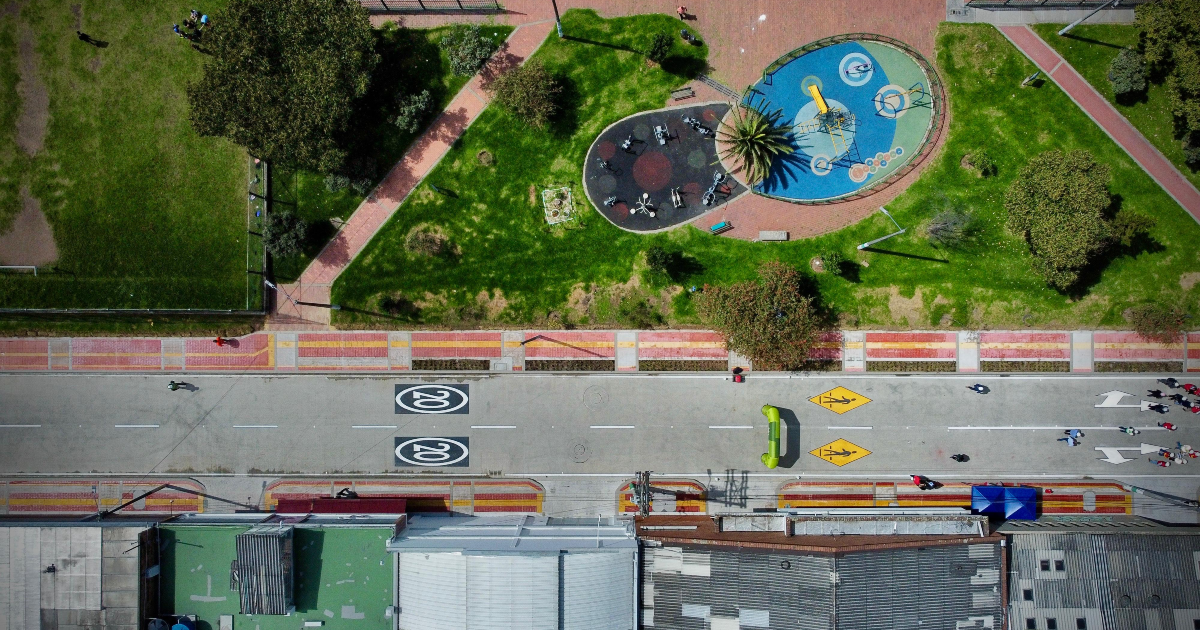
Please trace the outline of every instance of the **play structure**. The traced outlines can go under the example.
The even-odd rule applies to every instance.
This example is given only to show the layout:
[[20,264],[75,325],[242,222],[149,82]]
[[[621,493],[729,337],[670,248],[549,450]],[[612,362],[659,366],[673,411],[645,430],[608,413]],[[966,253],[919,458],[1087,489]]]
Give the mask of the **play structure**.
[[761,455],[761,462],[769,469],[773,469],[777,467],[780,459],[780,416],[777,408],[770,405],[764,405],[761,410],[763,414],[768,420],[768,452]]
[[786,55],[767,68],[762,79],[749,90],[742,104],[765,112],[782,111],[781,120],[790,125],[793,153],[775,158],[768,177],[752,189],[757,193],[798,203],[822,203],[863,195],[883,181],[905,170],[916,158],[922,156],[941,121],[944,99],[939,81],[932,67],[904,44],[881,36],[858,34],[820,40]]

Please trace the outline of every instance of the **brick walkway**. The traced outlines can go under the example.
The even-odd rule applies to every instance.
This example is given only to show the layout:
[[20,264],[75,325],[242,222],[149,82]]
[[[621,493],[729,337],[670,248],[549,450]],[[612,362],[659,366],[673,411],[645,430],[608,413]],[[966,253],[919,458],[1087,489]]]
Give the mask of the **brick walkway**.
[[1054,80],[1065,93],[1147,172],[1153,179],[1195,219],[1200,223],[1200,192],[1122,115],[1055,51],[1027,26],[1002,26],[998,29],[1047,75]]

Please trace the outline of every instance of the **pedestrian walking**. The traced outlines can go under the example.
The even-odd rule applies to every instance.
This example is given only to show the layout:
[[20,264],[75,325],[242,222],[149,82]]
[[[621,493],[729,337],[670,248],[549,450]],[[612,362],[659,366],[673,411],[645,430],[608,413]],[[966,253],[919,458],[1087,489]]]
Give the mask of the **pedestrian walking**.
[[1169,408],[1163,404],[1151,404],[1146,409],[1157,412],[1161,414],[1169,412]]
[[1069,446],[1075,446],[1079,445],[1079,441],[1076,438],[1068,436],[1069,437],[1060,438],[1056,441],[1064,441]]
[[1190,411],[1195,414],[1200,414],[1200,401],[1197,401],[1191,406]]
[[1150,462],[1156,464],[1157,466],[1165,468],[1170,466],[1170,462],[1160,460],[1156,460],[1152,458],[1148,458]]
[[168,384],[168,389],[171,391],[177,391],[183,383],[179,383],[172,380]]
[[1169,396],[1168,398],[1175,403],[1179,405],[1184,405],[1187,400],[1183,395],[1175,393]]
[[1190,395],[1196,395],[1200,390],[1196,385],[1189,383],[1185,383],[1183,386],[1184,390]]
[[680,20],[686,20],[686,6],[679,6],[676,10]]
[[1080,430],[1076,429],[1072,429],[1070,430],[1064,431],[1064,435],[1074,438],[1079,438],[1084,437],[1084,433]]
[[1179,388],[1179,383],[1174,377],[1170,377],[1165,379],[1159,379],[1158,382],[1163,384],[1171,389],[1175,389]]
[[969,389],[977,393],[982,394],[987,394],[990,390],[988,387],[982,384],[977,383],[967,387]]
[[1148,396],[1152,398],[1159,399],[1163,398],[1164,396],[1163,392],[1157,388],[1153,390],[1148,390]]
[[214,343],[219,347],[223,347],[229,343],[228,340],[224,339],[220,336],[218,336],[214,339]]
[[186,38],[187,36],[185,32],[181,31],[179,24],[173,24],[173,32],[182,38]]
[[1165,429],[1169,431],[1173,431],[1177,430],[1177,426],[1169,422],[1158,422],[1158,426]]

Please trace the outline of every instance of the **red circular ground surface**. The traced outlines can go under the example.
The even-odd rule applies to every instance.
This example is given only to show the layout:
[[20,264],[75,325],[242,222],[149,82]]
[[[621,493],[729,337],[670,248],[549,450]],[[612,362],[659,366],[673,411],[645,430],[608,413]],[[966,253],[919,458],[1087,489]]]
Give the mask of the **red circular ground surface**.
[[616,146],[613,142],[607,141],[600,141],[596,147],[596,152],[601,159],[608,160],[614,156],[616,152]]
[[632,172],[635,182],[647,192],[654,192],[662,189],[669,183],[672,173],[672,167],[669,159],[658,150],[648,150],[636,159],[632,168]]

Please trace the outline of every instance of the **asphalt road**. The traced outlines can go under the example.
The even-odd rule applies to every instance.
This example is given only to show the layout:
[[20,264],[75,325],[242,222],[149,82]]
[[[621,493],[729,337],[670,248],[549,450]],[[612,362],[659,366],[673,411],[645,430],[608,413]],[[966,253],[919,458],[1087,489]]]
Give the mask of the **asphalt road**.
[[[942,480],[1092,476],[1144,483],[1158,478],[1196,498],[1200,460],[1163,469],[1151,464],[1139,445],[1173,447],[1178,442],[1200,446],[1200,417],[1176,406],[1165,416],[1129,408],[1096,408],[1113,389],[1134,394],[1118,404],[1137,405],[1154,377],[811,376],[751,374],[745,383],[733,383],[724,375],[699,376],[595,375],[587,376],[514,375],[441,378],[425,376],[186,376],[192,389],[170,392],[166,376],[42,374],[0,376],[0,474],[26,473],[271,472],[287,473],[362,472],[502,473],[516,476],[626,474],[639,470],[704,479],[734,471],[783,476],[877,478],[919,472]],[[396,386],[449,384],[468,388],[469,405],[458,414],[397,414]],[[422,437],[462,438],[470,453],[454,466],[418,466],[396,461],[396,443]],[[781,466],[770,472],[759,461],[767,442],[763,403],[780,407],[785,424]],[[458,446],[437,440],[411,443],[403,453],[413,462],[442,463],[462,455]],[[447,408],[460,402],[436,387],[405,398],[410,407]],[[851,391],[828,404],[837,410],[871,399],[839,415],[808,400],[840,385]],[[1071,447],[1055,440],[1069,427],[1085,431],[1081,446]],[[841,438],[851,443],[827,448],[840,467],[808,453]],[[965,387],[976,381],[992,387],[988,395],[977,395]],[[1118,425],[1137,425],[1143,434],[1129,437],[1115,430]],[[952,453],[969,453],[971,462],[959,465],[948,458]],[[1182,428],[1172,433],[1155,426],[1163,419]]]

